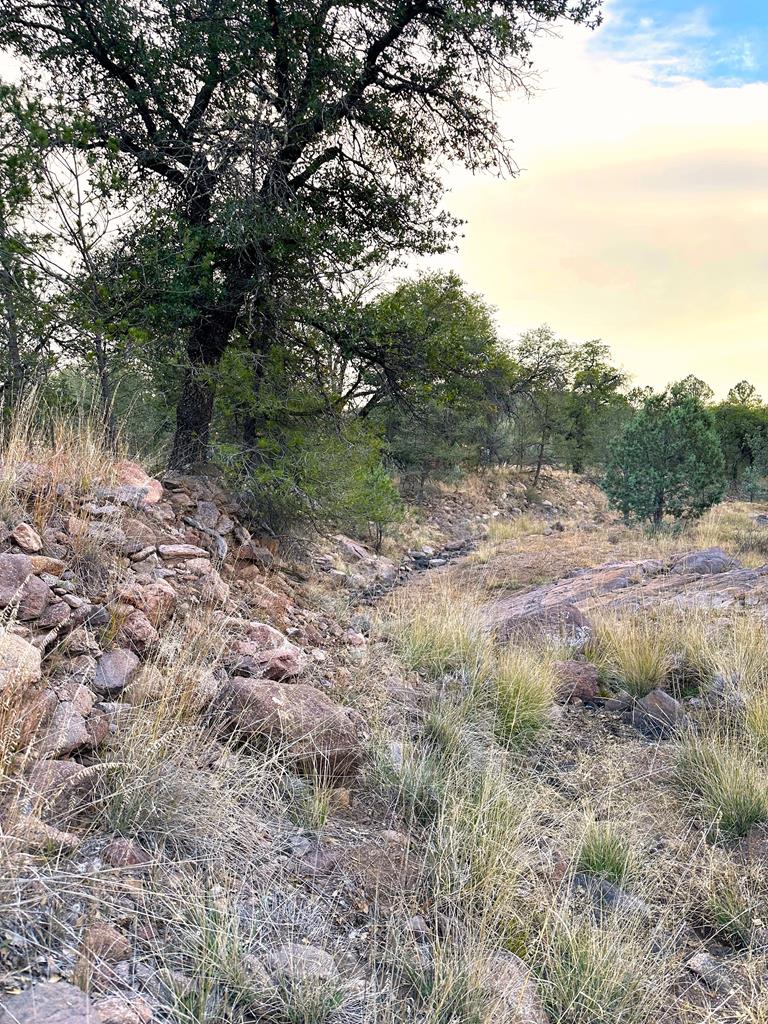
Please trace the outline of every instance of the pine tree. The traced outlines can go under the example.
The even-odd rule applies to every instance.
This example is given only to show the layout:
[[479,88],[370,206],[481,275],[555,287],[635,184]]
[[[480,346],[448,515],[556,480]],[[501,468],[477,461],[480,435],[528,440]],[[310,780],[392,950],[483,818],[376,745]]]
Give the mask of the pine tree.
[[650,396],[612,447],[603,486],[612,504],[623,512],[626,521],[633,517],[660,525],[666,515],[679,519],[698,517],[721,498],[725,490],[724,461],[712,415],[695,395],[673,388],[663,394]]

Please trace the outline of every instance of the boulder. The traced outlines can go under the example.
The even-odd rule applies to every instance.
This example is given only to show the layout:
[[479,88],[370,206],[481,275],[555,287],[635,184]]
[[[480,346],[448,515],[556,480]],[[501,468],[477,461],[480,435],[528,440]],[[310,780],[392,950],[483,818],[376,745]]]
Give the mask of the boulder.
[[496,626],[496,636],[500,641],[521,640],[528,638],[545,638],[557,641],[562,640],[570,646],[583,646],[591,635],[591,627],[588,619],[576,606],[568,603],[560,603],[545,606],[525,612],[502,617]]
[[719,547],[710,548],[675,556],[670,560],[670,572],[678,574],[688,574],[707,575],[723,573],[740,567],[740,563],[729,556]]
[[129,684],[138,670],[140,662],[136,654],[129,650],[123,649],[117,649],[102,655],[97,661],[93,684],[94,689],[106,696],[115,696],[122,692]]
[[20,522],[14,528],[10,535],[13,542],[27,554],[35,554],[41,551],[43,546],[43,542],[40,536],[34,528],[25,522]]
[[36,984],[16,995],[0,996],[0,1024],[102,1024],[98,1014],[88,995],[79,988],[66,982],[57,982],[47,981]]
[[244,741],[276,744],[298,768],[330,773],[334,775],[351,773],[358,767],[361,759],[361,749],[354,711],[336,705],[325,695],[311,686],[235,677],[229,680],[220,696],[227,728]]

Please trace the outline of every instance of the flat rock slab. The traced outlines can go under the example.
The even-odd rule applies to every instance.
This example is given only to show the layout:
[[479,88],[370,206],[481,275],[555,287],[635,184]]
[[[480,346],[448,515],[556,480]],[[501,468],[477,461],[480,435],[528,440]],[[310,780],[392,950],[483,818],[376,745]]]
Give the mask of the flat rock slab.
[[33,986],[16,995],[0,998],[0,1024],[101,1024],[102,1018],[85,993],[78,988],[65,982],[45,982]]
[[509,638],[520,632],[520,627],[551,615],[564,608],[576,610],[587,618],[592,611],[620,609],[632,610],[666,605],[682,608],[723,608],[735,605],[751,606],[768,611],[768,565],[752,569],[743,567],[717,547],[675,556],[666,562],[650,559],[609,563],[579,571],[550,584],[530,588],[487,604],[484,610],[486,623],[503,637]]

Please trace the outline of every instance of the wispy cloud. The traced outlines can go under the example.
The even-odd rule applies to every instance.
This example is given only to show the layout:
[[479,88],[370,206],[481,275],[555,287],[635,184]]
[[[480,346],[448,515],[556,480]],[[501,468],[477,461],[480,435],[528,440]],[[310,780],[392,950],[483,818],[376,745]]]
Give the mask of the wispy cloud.
[[596,55],[608,56],[633,66],[637,72],[654,81],[665,84],[673,84],[693,79],[726,85],[768,80],[768,15],[762,6],[745,3],[737,5],[725,0],[699,5],[686,6],[677,0],[608,0],[604,27],[594,36],[592,48]]

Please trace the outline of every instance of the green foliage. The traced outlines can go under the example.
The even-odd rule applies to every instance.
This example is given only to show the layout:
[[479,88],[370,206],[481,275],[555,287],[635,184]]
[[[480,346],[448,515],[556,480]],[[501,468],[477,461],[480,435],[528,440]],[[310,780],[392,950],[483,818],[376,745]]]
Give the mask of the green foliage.
[[226,468],[231,481],[255,515],[277,530],[304,524],[323,531],[329,527],[368,537],[379,546],[386,529],[403,518],[402,503],[392,480],[383,466],[380,440],[357,422],[343,424],[313,423],[305,428],[293,427],[273,437],[264,437],[255,456],[234,446],[220,445],[216,456]]
[[743,482],[747,494],[755,489],[759,479],[761,466],[755,466],[755,459],[768,445],[768,408],[761,403],[753,388],[744,381],[729,392],[728,400],[715,406],[713,411],[715,423],[725,461],[726,474],[732,485],[737,486]]
[[721,498],[725,489],[724,462],[712,415],[688,389],[673,386],[668,392],[650,397],[613,445],[603,485],[614,507],[620,509],[627,520],[632,517],[659,525],[667,514],[677,519],[698,517]]
[[[456,159],[473,170],[504,170],[511,158],[489,97],[512,90],[528,72],[535,31],[564,21],[597,24],[599,0],[435,0],[432,4],[365,0],[343,12],[315,0],[293,0],[277,5],[255,0],[222,0],[210,18],[195,0],[70,5],[29,0],[6,0],[0,9],[0,46],[25,65],[27,82],[56,82],[34,98],[38,124],[47,144],[77,148],[89,161],[88,189],[93,181],[109,183],[116,207],[126,211],[120,232],[133,240],[136,253],[156,250],[154,281],[162,285],[147,319],[172,308],[187,314],[164,320],[162,336],[172,338],[185,365],[171,459],[177,468],[207,457],[213,408],[211,375],[230,347],[244,336],[257,360],[318,320],[314,294],[367,268],[447,249],[458,223],[441,208],[443,164]],[[136,305],[132,328],[148,328]]]

